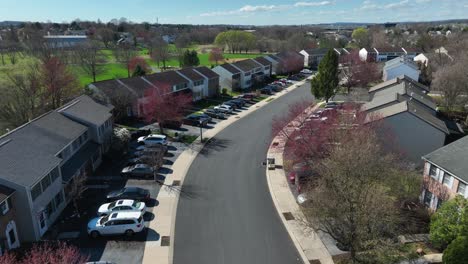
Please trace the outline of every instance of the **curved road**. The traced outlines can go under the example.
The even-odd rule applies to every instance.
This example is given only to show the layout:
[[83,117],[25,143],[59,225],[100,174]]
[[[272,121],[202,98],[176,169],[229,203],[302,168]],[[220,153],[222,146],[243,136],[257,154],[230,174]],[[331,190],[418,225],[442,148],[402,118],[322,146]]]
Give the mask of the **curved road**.
[[302,263],[299,255],[274,207],[268,188],[264,168],[261,164],[265,157],[271,138],[272,117],[288,112],[288,105],[306,99],[312,99],[310,92],[310,85],[307,83],[236,122],[219,133],[194,160],[186,176],[184,183],[185,195],[181,195],[177,209],[174,244],[174,264],[240,264],[259,263],[278,264]]

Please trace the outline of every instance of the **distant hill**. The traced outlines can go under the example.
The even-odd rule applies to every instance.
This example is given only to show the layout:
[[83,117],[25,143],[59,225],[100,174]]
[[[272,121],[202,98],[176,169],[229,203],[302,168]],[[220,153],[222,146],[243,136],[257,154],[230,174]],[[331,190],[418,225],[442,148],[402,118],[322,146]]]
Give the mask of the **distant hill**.
[[0,21],[0,27],[11,26],[18,26],[24,23],[23,21]]

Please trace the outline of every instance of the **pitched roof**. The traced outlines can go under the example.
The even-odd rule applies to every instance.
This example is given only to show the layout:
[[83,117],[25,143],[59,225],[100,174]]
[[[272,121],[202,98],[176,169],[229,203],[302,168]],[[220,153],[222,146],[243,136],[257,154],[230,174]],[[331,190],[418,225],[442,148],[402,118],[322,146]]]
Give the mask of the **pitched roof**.
[[394,52],[400,52],[404,53],[403,49],[400,47],[381,47],[377,48],[374,48],[380,53],[385,52],[383,53]]
[[63,113],[73,116],[96,125],[100,125],[106,121],[112,116],[111,112],[114,107],[103,105],[94,101],[93,99],[86,95],[83,95],[76,98],[56,111]]
[[230,64],[228,63],[226,63],[219,66],[221,67],[233,74],[236,74],[241,72],[240,70],[234,67]]
[[108,97],[111,98],[118,96],[121,96],[126,97],[131,99],[135,99],[139,97],[140,95],[132,88],[125,84],[119,80],[113,79],[114,80],[109,80],[97,82],[90,84],[90,86],[94,86],[95,87],[101,92]]
[[445,146],[434,151],[422,157],[427,160],[433,163],[454,175],[462,180],[466,183],[468,183],[468,164],[467,160],[468,154],[468,135],[462,138]]
[[263,57],[267,58],[265,57],[267,57],[277,62],[281,62],[283,60],[277,56],[273,54],[270,54]]
[[6,186],[0,184],[0,203],[7,199],[10,196],[15,192],[15,190]]
[[255,60],[255,61],[263,65],[264,66],[268,66],[272,64],[271,62],[263,57],[258,57],[253,59]]
[[248,71],[250,71],[260,67],[256,62],[251,59],[248,59],[244,60],[238,61],[234,63],[231,64],[245,72]]
[[0,137],[0,165],[1,177],[5,180],[24,186],[32,186],[43,176],[59,164],[63,160],[56,156],[65,146],[69,144],[87,130],[87,127],[75,122],[56,111],[51,111]]
[[200,67],[194,68],[195,71],[205,76],[210,79],[217,78],[219,78],[219,75],[215,72],[207,67],[204,66]]
[[304,51],[310,55],[322,55],[322,54],[324,55],[328,52],[329,48],[316,48],[314,49],[305,49]]
[[281,59],[289,59],[294,57],[300,59],[298,58],[303,59],[304,57],[304,55],[298,52],[292,51],[286,51],[278,53],[275,55]]
[[145,76],[143,77],[135,77],[118,79],[117,81],[124,85],[126,87],[132,90],[137,93],[139,97],[143,97],[148,89],[153,89],[154,87],[152,84],[142,79],[149,76]]
[[176,85],[180,84],[187,83],[187,80],[183,77],[178,74],[174,71],[165,71],[167,72],[162,72],[144,76],[145,79],[159,88],[161,88],[166,87],[171,88]]
[[[390,105],[381,109],[371,112],[369,116],[380,118],[384,118],[396,115],[405,112],[407,112],[419,118],[425,122],[429,124],[443,132],[447,134],[451,134],[447,127],[444,121],[443,121],[432,114],[427,110],[413,102],[405,100],[399,103]],[[368,122],[375,120],[368,117]]]
[[[380,105],[394,101],[410,100],[414,100],[423,105],[435,111],[436,109],[436,104],[433,102],[431,97],[424,93],[419,89],[407,82],[401,82],[390,86],[386,89],[379,90],[374,94],[373,98],[370,102],[365,104],[366,105],[370,106],[374,105],[376,107],[380,106]],[[402,96],[405,95],[405,97]]]
[[395,58],[386,62],[384,67],[383,68],[384,71],[387,70],[397,67],[404,64],[417,71],[419,70],[417,65],[412,61],[408,60],[403,57],[398,57],[396,58]]
[[383,82],[372,87],[369,90],[370,93],[375,92],[379,90],[388,88],[392,86],[401,82],[406,82],[410,84],[412,86],[422,91],[429,92],[429,88],[426,86],[404,75],[399,76],[399,77]]
[[182,74],[186,77],[192,81],[195,81],[204,80],[204,77],[195,71],[194,70],[193,68],[186,68],[176,71]]

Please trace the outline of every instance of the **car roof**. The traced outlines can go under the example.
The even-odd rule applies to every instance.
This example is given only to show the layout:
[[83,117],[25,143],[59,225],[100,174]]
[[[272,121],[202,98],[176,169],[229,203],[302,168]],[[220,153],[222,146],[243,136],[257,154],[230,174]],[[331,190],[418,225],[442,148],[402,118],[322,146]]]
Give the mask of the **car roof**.
[[116,201],[116,205],[120,205],[118,206],[125,205],[132,205],[134,202],[134,200],[126,199],[122,199],[124,200],[118,200]]
[[148,138],[158,138],[165,139],[166,137],[165,135],[155,134],[151,134],[146,137]]
[[131,191],[129,192],[140,191],[145,190],[145,189],[138,187],[126,187],[125,186],[124,191]]
[[122,211],[120,212],[112,213],[109,219],[113,220],[118,219],[138,219],[141,215],[142,217],[142,212],[136,211],[132,211],[124,212],[126,211]]
[[135,168],[149,168],[150,166],[146,164],[137,164],[136,163]]

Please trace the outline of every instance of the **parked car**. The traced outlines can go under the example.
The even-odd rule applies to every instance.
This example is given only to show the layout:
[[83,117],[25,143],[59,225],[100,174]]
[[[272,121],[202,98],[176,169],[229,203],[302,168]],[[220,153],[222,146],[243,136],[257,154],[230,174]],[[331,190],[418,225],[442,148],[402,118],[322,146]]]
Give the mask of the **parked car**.
[[168,144],[167,140],[167,136],[158,134],[152,134],[138,138],[137,142],[140,144],[149,145],[149,146],[154,145],[166,145]]
[[110,203],[106,203],[102,205],[98,208],[98,216],[107,215],[113,212],[120,211],[134,211],[141,212],[143,215],[146,211],[146,206],[144,202],[141,202],[133,200],[127,199],[123,199],[125,200],[118,200]]
[[331,102],[326,103],[325,106],[326,109],[336,109],[340,108],[342,104],[340,103],[331,101]]
[[226,115],[222,112],[218,110],[214,109],[206,109],[205,108],[204,113],[207,115],[213,118],[221,119],[225,119],[226,117]]
[[223,105],[215,106],[213,109],[217,110],[221,112],[231,114],[233,110],[233,108],[232,107],[228,105],[222,104]]
[[177,120],[166,120],[162,122],[163,127],[173,129],[178,129],[182,126],[182,122]]
[[313,72],[311,70],[307,69],[303,69],[301,72],[301,73],[306,74],[312,74]]
[[139,177],[152,177],[154,174],[154,169],[150,166],[146,164],[138,164],[130,166],[129,166],[122,169],[121,174],[121,176],[126,176],[126,177],[130,176]]
[[247,94],[243,94],[238,97],[245,99],[252,100],[258,97],[257,96],[255,93],[245,93]]
[[146,189],[141,188],[137,187],[126,187],[121,189],[108,193],[107,198],[109,200],[130,199],[141,201],[149,201],[150,199],[150,194],[148,190]]
[[131,158],[127,160],[126,166],[132,166],[138,164],[145,164],[151,160],[152,158],[151,156],[147,155],[142,155],[140,156],[136,156],[138,157]]
[[151,134],[151,130],[147,129],[149,130],[146,130],[140,129],[136,131],[132,131],[131,134],[131,139],[134,140],[139,138],[143,136],[147,136],[147,135]]
[[240,108],[244,106],[245,102],[243,101],[238,100],[234,99],[232,100],[230,100],[226,103],[233,103],[238,107],[236,108]]
[[269,85],[268,88],[269,88],[274,92],[279,92],[283,90],[284,88],[282,86],[274,85]]
[[260,92],[261,94],[272,95],[273,93],[273,92],[271,88],[262,88],[261,90],[260,88]]
[[238,109],[239,108],[237,104],[233,102],[229,101],[227,101],[222,104],[225,105],[229,106],[234,110]]
[[114,212],[109,215],[98,217],[93,219],[88,222],[87,229],[88,234],[92,236],[90,237],[96,238],[101,235],[120,235],[124,234],[127,236],[131,236],[135,233],[141,232],[145,227],[143,219],[143,214],[140,212]]
[[183,120],[184,124],[195,126],[205,126],[211,121],[211,117],[201,114],[192,114],[188,116],[186,116]]

